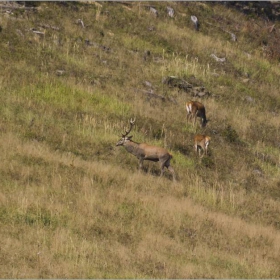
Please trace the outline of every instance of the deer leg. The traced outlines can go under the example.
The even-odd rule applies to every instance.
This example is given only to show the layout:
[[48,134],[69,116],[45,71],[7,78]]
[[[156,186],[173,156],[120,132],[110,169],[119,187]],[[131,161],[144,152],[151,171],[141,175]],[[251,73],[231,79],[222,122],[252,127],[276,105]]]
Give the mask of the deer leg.
[[208,153],[208,148],[209,142],[207,142],[205,146],[205,150],[207,156]]
[[164,167],[166,167],[169,171],[170,172],[172,173],[174,183],[176,181],[175,174],[175,172],[173,168],[170,164],[170,157],[163,165],[162,170],[162,174],[164,171]]
[[201,118],[201,128],[203,128],[203,118]]
[[195,120],[193,115],[190,116],[190,121],[194,127],[194,124]]
[[201,158],[204,157],[205,152],[205,148],[202,148],[201,146],[202,153]]
[[144,159],[143,158],[139,158],[139,170],[142,170],[143,168],[143,163]]
[[191,112],[187,112],[187,122],[189,122],[191,117]]
[[172,173],[174,183],[176,181],[175,172],[173,168],[173,166],[172,168],[170,164],[168,167],[167,167],[170,172]]
[[164,168],[165,164],[164,162],[161,162],[160,165],[161,172],[160,176],[161,178],[164,172]]
[[175,172],[173,168],[170,164],[170,159],[165,163],[165,167],[172,173],[174,183],[176,181],[175,174]]
[[196,111],[193,115],[194,120],[193,125],[195,125],[196,124],[196,120],[198,116],[198,111]]
[[196,144],[194,145],[194,149],[197,155],[198,152],[198,145]]
[[201,147],[198,147],[198,154],[200,158],[201,156]]

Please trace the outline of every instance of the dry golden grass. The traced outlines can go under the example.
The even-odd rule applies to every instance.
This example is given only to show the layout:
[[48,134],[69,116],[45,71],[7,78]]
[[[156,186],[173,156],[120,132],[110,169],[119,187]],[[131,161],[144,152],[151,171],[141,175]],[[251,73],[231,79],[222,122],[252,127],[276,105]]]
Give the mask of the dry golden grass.
[[[250,275],[267,276],[274,264],[265,260],[277,260],[279,255],[279,232],[273,228],[245,222],[242,219],[211,211],[187,197],[180,197],[185,188],[184,183],[166,186],[166,179],[153,178],[137,172],[128,177],[124,169],[95,162],[88,162],[78,159],[73,160],[68,154],[54,154],[45,144],[35,143],[23,143],[14,135],[9,134],[1,137],[3,153],[1,171],[6,165],[5,160],[17,155],[40,159],[45,162],[53,162],[54,166],[47,177],[41,176],[41,185],[35,189],[28,180],[24,189],[12,186],[14,195],[9,197],[2,193],[1,201],[12,206],[10,216],[17,215],[31,219],[34,214],[34,226],[15,223],[12,228],[10,224],[3,227],[2,249],[7,257],[4,264],[15,268],[5,273],[11,277],[88,277],[110,277],[103,271],[110,270],[115,275],[144,277],[149,270],[149,275],[171,278],[176,277],[201,277],[209,274],[232,277],[220,268],[215,273],[216,260],[226,259],[229,265],[237,263]],[[85,174],[77,176],[78,186],[73,185],[63,174],[54,172],[60,165],[67,166],[73,170],[77,169],[84,170]],[[34,173],[34,168],[22,167],[12,163],[7,167],[10,171],[15,170],[24,181]],[[207,199],[207,195],[200,193],[202,181],[190,181],[188,186],[189,192],[195,192]],[[45,211],[50,211],[50,226],[44,226],[41,221]],[[21,262],[16,265],[12,262],[13,256],[21,256]],[[207,268],[201,271],[200,262],[208,263]],[[20,238],[15,244],[11,239],[11,234]],[[101,212],[104,216],[101,223],[99,217]],[[112,258],[118,258],[117,262],[108,261]],[[248,241],[250,245],[250,251],[245,247]],[[55,217],[59,217],[60,221],[55,222]],[[36,167],[37,175],[41,171]],[[205,233],[211,228],[212,233]],[[192,265],[195,258],[198,262]]]

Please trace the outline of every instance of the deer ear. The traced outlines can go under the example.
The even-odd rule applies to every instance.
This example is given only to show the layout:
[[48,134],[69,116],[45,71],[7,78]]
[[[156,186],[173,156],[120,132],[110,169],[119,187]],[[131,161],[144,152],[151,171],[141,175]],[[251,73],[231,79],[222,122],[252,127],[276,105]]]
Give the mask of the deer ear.
[[133,136],[128,136],[127,139],[130,140],[131,140]]

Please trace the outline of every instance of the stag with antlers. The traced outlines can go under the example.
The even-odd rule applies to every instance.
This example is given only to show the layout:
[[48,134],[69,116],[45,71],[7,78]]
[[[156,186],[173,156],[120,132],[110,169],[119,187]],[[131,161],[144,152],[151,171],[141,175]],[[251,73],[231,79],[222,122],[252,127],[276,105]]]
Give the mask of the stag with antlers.
[[161,163],[160,164],[161,172],[161,177],[163,175],[164,171],[164,167],[166,167],[172,174],[174,182],[176,180],[175,175],[174,169],[171,167],[170,162],[172,156],[166,149],[159,147],[149,145],[145,143],[138,143],[133,141],[132,138],[134,136],[128,136],[128,135],[131,131],[134,125],[135,121],[131,119],[130,122],[130,129],[125,131],[125,134],[122,134],[122,138],[116,143],[116,146],[124,146],[124,147],[127,151],[135,156],[139,159],[139,169],[141,170],[143,166],[143,161],[146,160],[152,161]]

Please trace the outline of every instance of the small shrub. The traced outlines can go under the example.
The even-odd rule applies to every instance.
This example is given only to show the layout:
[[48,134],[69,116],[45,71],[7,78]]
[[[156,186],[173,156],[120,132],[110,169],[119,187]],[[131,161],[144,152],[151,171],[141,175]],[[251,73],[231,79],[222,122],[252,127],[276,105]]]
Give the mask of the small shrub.
[[203,157],[201,161],[202,165],[208,168],[213,168],[215,165],[212,159],[213,158],[208,157],[204,156],[206,157]]
[[221,132],[223,133],[221,133],[225,140],[231,143],[235,143],[239,142],[239,138],[238,134],[235,129],[232,128],[231,125],[229,125]]

